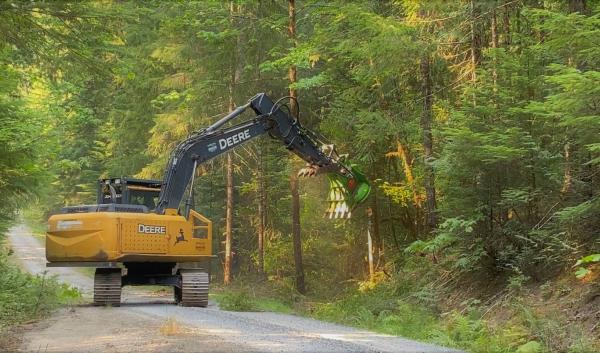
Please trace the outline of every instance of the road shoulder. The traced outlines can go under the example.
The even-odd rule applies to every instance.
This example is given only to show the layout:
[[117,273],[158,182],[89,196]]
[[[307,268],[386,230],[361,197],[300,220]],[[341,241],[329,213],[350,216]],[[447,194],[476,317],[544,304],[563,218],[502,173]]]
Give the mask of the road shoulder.
[[49,318],[34,325],[23,334],[21,350],[29,352],[168,352],[185,352],[206,351],[235,352],[234,347],[217,336],[210,335],[192,327],[185,327],[173,318],[158,318],[133,312],[119,308],[84,306],[61,309]]

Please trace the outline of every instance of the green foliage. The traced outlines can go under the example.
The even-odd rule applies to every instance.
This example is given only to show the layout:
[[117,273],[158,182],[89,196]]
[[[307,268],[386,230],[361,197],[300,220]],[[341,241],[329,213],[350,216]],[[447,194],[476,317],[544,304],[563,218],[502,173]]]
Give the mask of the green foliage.
[[576,262],[575,266],[577,266],[583,264],[587,264],[591,263],[600,262],[600,254],[593,254],[591,255],[590,255],[583,257]]
[[447,233],[442,233],[444,234],[437,235],[431,240],[428,241],[418,240],[414,242],[408,247],[407,247],[404,252],[416,254],[420,253],[433,254],[437,253],[441,251],[445,248],[449,246],[457,239],[451,235]]
[[[346,293],[345,284],[361,283],[366,275],[366,211],[357,208],[351,222],[334,222],[322,218],[327,185],[321,181],[301,182],[302,247],[309,295],[322,300],[341,297],[338,301],[316,307],[317,316],[483,352],[536,351],[538,342],[548,351],[554,346],[540,335],[499,332],[479,318],[453,312],[439,319],[437,277],[467,275],[477,278],[496,278],[515,295],[571,265],[573,258],[598,252],[600,152],[600,52],[597,41],[600,26],[598,1],[380,1],[342,2],[298,1],[297,38],[293,44],[286,32],[288,12],[279,3],[250,0],[227,2],[213,0],[197,2],[18,2],[0,6],[0,112],[0,191],[4,197],[0,210],[0,231],[7,226],[20,208],[30,206],[25,218],[40,221],[65,204],[94,203],[96,179],[110,174],[160,178],[172,149],[186,136],[206,126],[259,91],[277,98],[288,94],[289,87],[298,90],[302,124],[329,137],[340,151],[348,152],[373,183],[371,231],[378,273],[422,277],[390,288]],[[287,304],[304,300],[295,290],[288,177],[301,165],[290,159],[280,143],[262,139],[235,150],[234,245],[236,274],[257,273],[258,199],[264,198],[266,207],[265,276]],[[204,163],[196,184],[196,208],[214,221],[214,253],[222,255],[225,201],[223,159]],[[230,295],[223,302],[235,310],[261,309],[256,295]],[[592,254],[575,265],[578,277],[587,276],[597,263]],[[286,77],[291,64],[298,69],[298,81],[290,85]],[[363,289],[376,288],[379,281],[370,281]],[[437,219],[435,226],[427,221],[433,211]],[[432,152],[425,143],[431,131]]]
[[515,353],[538,353],[542,352],[542,347],[539,342],[535,341],[530,341],[518,347],[518,348]]
[[590,254],[592,255],[585,256],[581,258],[575,263],[574,267],[577,267],[575,274],[577,278],[581,279],[585,277],[590,274],[591,274],[591,270],[585,267],[591,264],[598,263],[600,263],[600,254]]
[[510,332],[494,332],[485,320],[468,317],[457,312],[451,312],[446,318],[440,330],[434,333],[434,341],[440,344],[448,346],[460,347],[466,349],[470,352],[502,353],[514,352],[513,347],[518,343],[521,338],[517,335]]
[[249,296],[247,292],[243,291],[228,291],[224,293],[217,296],[217,300],[220,309],[230,311],[257,311],[257,308],[255,304]]
[[[517,318],[523,316],[523,320],[513,320],[500,327],[481,317],[481,311],[477,309],[481,303],[477,300],[471,300],[462,311],[451,311],[440,316],[419,301],[415,295],[406,296],[407,292],[399,299],[397,293],[398,288],[387,284],[366,292],[358,292],[350,291],[331,302],[316,305],[309,314],[316,318],[360,327],[383,333],[397,335],[450,347],[454,347],[477,353],[551,352],[558,342],[552,338],[560,335],[566,342],[567,348],[577,352],[578,343],[568,341],[567,334],[553,321],[547,318],[542,319],[534,316],[526,308],[517,308]],[[415,291],[415,287],[403,287],[403,291]],[[592,346],[582,344],[584,351]],[[531,338],[539,336],[541,343]]]
[[[0,88],[13,121],[29,121],[5,132],[6,153],[22,157],[7,159],[5,182],[15,201],[35,189],[39,206],[47,213],[63,205],[94,202],[94,180],[105,175],[133,175],[160,178],[170,152],[180,140],[211,122],[229,109],[230,100],[238,104],[260,90],[279,97],[290,87],[282,78],[291,64],[297,66],[299,79],[293,86],[301,96],[302,120],[308,127],[320,129],[362,165],[371,180],[377,180],[378,241],[395,260],[421,253],[455,259],[453,267],[463,270],[511,271],[516,266],[530,276],[560,266],[571,249],[591,241],[598,217],[596,182],[599,122],[596,101],[599,64],[592,39],[599,28],[598,18],[590,13],[570,14],[552,1],[541,6],[499,6],[505,12],[498,45],[480,41],[481,56],[475,68],[458,58],[472,49],[461,39],[471,35],[462,27],[472,19],[467,9],[450,2],[337,3],[333,6],[318,6],[310,0],[299,16],[298,41],[293,48],[281,27],[288,14],[278,6],[254,1],[236,2],[234,7],[219,1],[191,3],[40,4],[41,16],[32,16],[31,7],[21,4],[10,10],[23,14],[21,21],[40,22],[52,30],[45,43],[34,31],[23,33],[25,41],[14,42],[15,36],[6,36],[1,67],[7,78]],[[286,153],[271,143],[258,143],[239,150],[236,160],[236,228],[240,258],[244,270],[253,270],[257,257],[254,249],[257,193],[266,193],[270,255],[266,259],[268,273],[291,274],[287,185],[288,165],[279,161]],[[367,220],[359,209],[354,224],[337,227],[315,220],[323,193],[305,191],[305,229],[318,229],[305,238],[306,254],[316,264],[314,274],[333,268],[317,255],[322,248],[328,256],[341,249],[350,250],[355,264],[363,262],[359,239]],[[217,160],[205,166],[203,179],[197,184],[197,208],[213,218],[218,235],[223,227],[223,161]],[[415,71],[425,55],[431,60],[434,154],[427,162],[422,158],[423,78]],[[439,226],[435,230],[425,227],[425,169],[434,166]],[[478,3],[482,14],[474,28],[485,40],[489,38],[492,5]],[[49,61],[47,56],[21,61],[25,53],[39,53],[44,46],[59,59]],[[45,99],[36,98],[26,90],[17,98],[8,94],[31,83]],[[259,192],[257,167],[259,147],[266,188]],[[406,157],[389,159],[384,157],[401,143]],[[29,134],[39,145],[9,147]],[[364,271],[357,266],[337,266],[344,269],[340,277]],[[321,229],[326,230],[331,240],[314,241]],[[419,16],[445,19],[434,26]],[[73,19],[73,27],[65,28],[64,16]],[[58,76],[39,68],[60,68]],[[72,38],[75,29],[82,40]]]
[[312,315],[316,318],[374,330],[379,332],[407,337],[422,340],[427,340],[437,328],[437,320],[435,315],[423,306],[395,298],[390,292],[391,288],[378,287],[373,291],[348,293],[334,302],[319,304],[313,309]]
[[274,298],[270,298],[254,297],[254,306],[258,311],[271,312],[287,313],[288,314],[293,313],[292,308],[286,303],[280,300]]
[[523,274],[519,268],[515,268],[515,273],[510,276],[508,280],[507,288],[512,291],[517,293],[523,290],[523,287],[526,282],[530,280],[530,277],[527,276]]
[[[287,300],[281,299],[286,296],[284,292],[272,284],[254,278],[248,283],[239,280],[233,285],[215,288],[213,288],[214,296],[221,309],[232,311],[262,311],[288,313],[292,313],[293,311]],[[260,286],[254,285],[260,281]]]
[[17,267],[9,262],[5,252],[3,250],[0,254],[0,331],[15,324],[38,318],[47,314],[53,309],[62,304],[72,303],[76,301],[80,298],[80,294],[76,289],[72,288],[65,284],[60,284],[53,278],[45,276],[34,276],[23,272]]
[[426,241],[422,240],[418,240],[414,242],[408,247],[407,247],[404,252],[413,254],[417,253],[438,254],[443,250],[447,248],[457,241],[457,237],[464,237],[473,232],[473,225],[477,222],[470,220],[465,220],[457,218],[448,218],[440,225],[434,237],[430,240]]

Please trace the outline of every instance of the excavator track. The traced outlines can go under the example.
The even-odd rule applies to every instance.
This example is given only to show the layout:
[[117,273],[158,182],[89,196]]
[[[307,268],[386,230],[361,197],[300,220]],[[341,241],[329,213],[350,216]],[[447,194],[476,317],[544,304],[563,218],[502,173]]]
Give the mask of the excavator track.
[[98,268],[95,273],[94,280],[94,305],[101,305],[120,306],[121,298],[121,269],[112,269]]
[[209,278],[208,274],[202,270],[187,269],[183,270],[180,270],[181,280],[181,299],[180,303],[182,306],[195,307],[207,307],[208,303],[209,282]]

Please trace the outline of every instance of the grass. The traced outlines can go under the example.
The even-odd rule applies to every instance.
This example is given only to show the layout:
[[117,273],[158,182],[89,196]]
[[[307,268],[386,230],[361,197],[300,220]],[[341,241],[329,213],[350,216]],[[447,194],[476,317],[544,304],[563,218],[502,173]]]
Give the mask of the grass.
[[310,315],[317,319],[373,330],[377,332],[413,338],[419,340],[425,340],[431,336],[433,332],[439,329],[438,323],[435,315],[422,307],[397,300],[392,300],[378,296],[365,295],[361,293],[356,293],[339,299],[333,302],[317,304]]
[[267,290],[263,290],[259,291],[255,288],[251,288],[243,284],[218,287],[212,287],[210,297],[218,302],[220,309],[230,311],[252,311],[277,312],[290,314],[295,312],[291,306],[280,298],[275,297]]
[[0,239],[0,351],[13,351],[19,349],[20,324],[28,323],[44,317],[59,306],[77,303],[81,302],[81,295],[78,290],[58,282],[55,278],[46,276],[35,276],[24,272],[16,265],[9,261],[7,249],[3,248],[1,236]]
[[36,214],[32,211],[20,215],[16,214],[5,215],[0,218],[0,351],[18,351],[20,332],[23,328],[22,324],[30,323],[47,315],[53,310],[62,305],[81,302],[81,295],[77,290],[65,284],[61,284],[53,277],[42,275],[32,275],[23,271],[9,259],[10,250],[5,244],[3,235],[14,223],[16,218],[20,216],[29,220],[34,233],[39,236],[43,236],[46,227],[44,222],[34,221],[41,219],[41,213]]
[[225,292],[215,295],[214,297],[219,305],[220,309],[228,311],[258,311],[258,308],[256,304],[254,299],[249,296],[246,291],[228,291],[230,292]]
[[276,312],[288,314],[292,314],[295,313],[292,307],[285,303],[277,299],[271,298],[261,298],[255,300],[255,306],[259,311],[272,312]]
[[37,319],[46,315],[54,309],[61,305],[78,302],[81,296],[77,290],[65,284],[61,284],[51,277],[43,276],[36,276],[23,272],[15,265],[9,262],[6,252],[3,248],[0,252],[0,332],[14,325]]

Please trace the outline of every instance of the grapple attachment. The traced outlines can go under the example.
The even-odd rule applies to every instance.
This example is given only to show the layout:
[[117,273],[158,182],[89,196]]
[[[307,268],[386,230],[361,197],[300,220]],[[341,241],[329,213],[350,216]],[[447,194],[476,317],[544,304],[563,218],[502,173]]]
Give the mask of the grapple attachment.
[[353,210],[361,203],[365,201],[370,193],[371,187],[365,176],[355,165],[345,166],[340,164],[335,170],[327,167],[320,169],[319,167],[309,166],[300,170],[299,176],[312,176],[326,171],[330,185],[327,201],[329,203],[325,212],[325,217],[332,219],[345,218],[350,218]]

